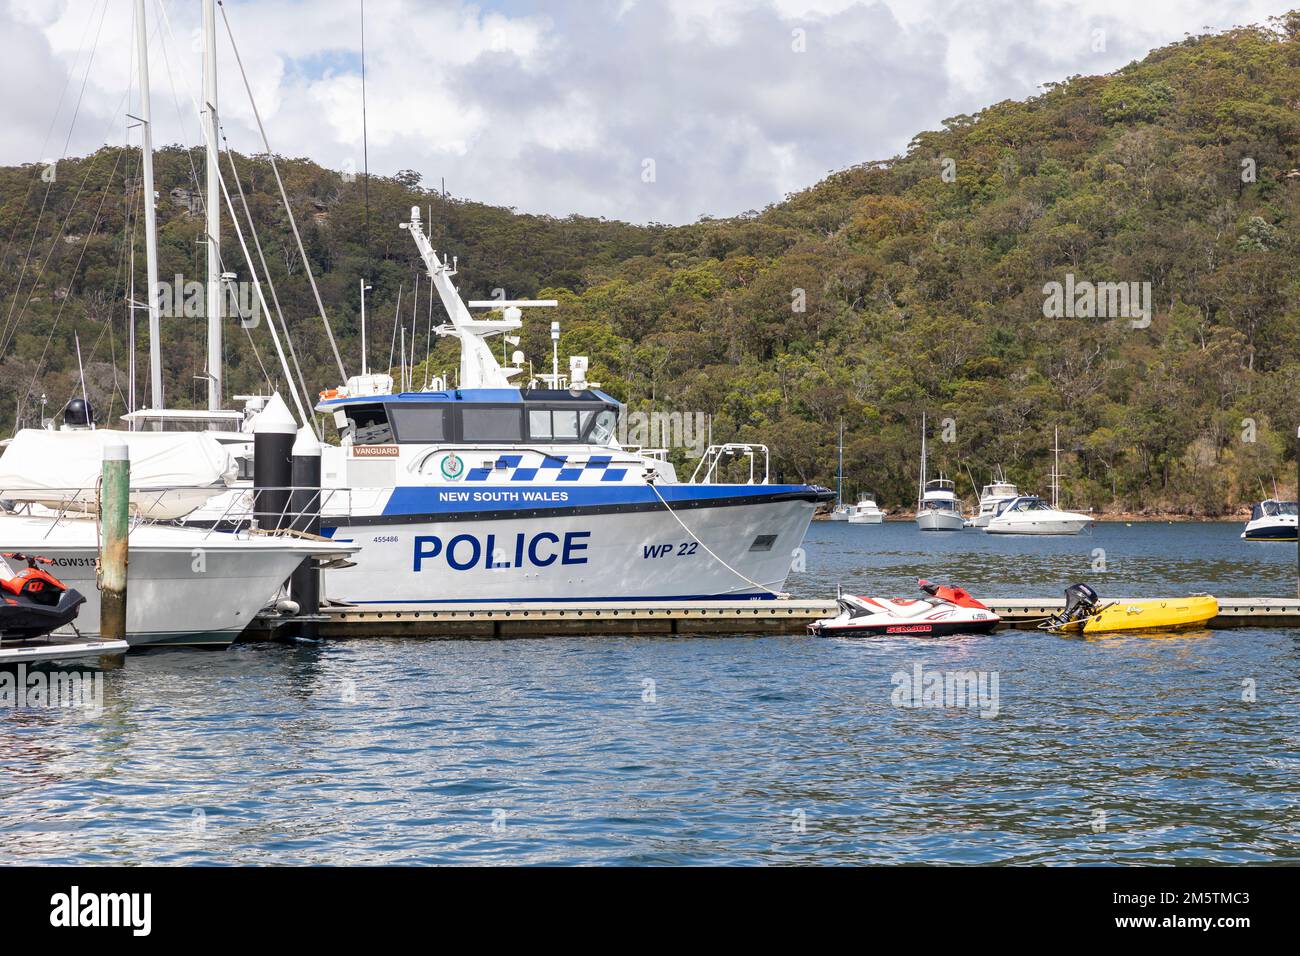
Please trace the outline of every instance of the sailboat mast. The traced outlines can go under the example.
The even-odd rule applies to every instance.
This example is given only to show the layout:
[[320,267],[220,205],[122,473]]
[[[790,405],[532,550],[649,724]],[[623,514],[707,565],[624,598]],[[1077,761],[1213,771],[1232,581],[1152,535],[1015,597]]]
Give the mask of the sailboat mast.
[[842,489],[843,467],[843,419],[841,416],[840,420],[838,454],[837,479],[837,512],[842,506]]
[[149,315],[151,392],[152,406],[155,410],[164,408],[161,363],[160,320],[158,289],[157,240],[152,145],[149,68],[148,63],[148,33],[146,25],[144,0],[135,0],[135,8],[140,94],[139,120],[142,130],[142,169],[147,269],[146,299]]
[[1054,510],[1059,510],[1059,427],[1054,429],[1054,458],[1053,481],[1053,497],[1052,506]]
[[920,509],[924,500],[924,492],[926,481],[926,415],[923,411],[920,469],[920,476],[918,488],[918,510]]
[[208,409],[215,410],[222,409],[223,379],[222,355],[223,351],[222,324],[220,242],[220,192],[218,154],[217,85],[214,0],[203,0],[204,68],[204,97],[203,120],[205,129],[206,157],[207,322]]
[[[134,253],[134,244],[130,242],[130,254],[129,287],[126,312],[128,343],[129,368],[128,381],[128,412],[136,412],[136,376],[137,372],[135,335],[136,327],[135,264]],[[134,430],[134,420],[130,421],[129,430]]]

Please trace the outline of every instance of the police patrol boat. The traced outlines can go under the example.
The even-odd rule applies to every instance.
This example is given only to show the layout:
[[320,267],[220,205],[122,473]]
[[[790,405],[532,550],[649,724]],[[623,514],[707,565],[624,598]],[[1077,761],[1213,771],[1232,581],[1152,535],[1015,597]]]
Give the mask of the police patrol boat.
[[[522,388],[510,382],[523,369],[501,366],[486,339],[520,329],[522,308],[556,303],[494,300],[465,304],[453,284],[456,262],[439,258],[424,233],[418,206],[402,226],[412,235],[450,321],[434,331],[460,340],[459,385],[393,393],[390,375],[363,375],[322,394],[316,410],[332,417],[341,444],[323,448],[322,487],[349,490],[331,496],[322,514],[323,534],[362,546],[354,567],[325,572],[324,587],[332,598],[366,606],[483,602],[559,602],[641,599],[764,599],[779,596],[817,505],[834,497],[828,489],[803,484],[768,484],[768,454],[765,446],[734,443],[707,447],[690,481],[681,481],[664,453],[626,448],[617,440],[620,403],[585,380],[585,358],[572,357],[569,378],[554,371]],[[748,462],[749,479],[741,484],[717,480],[728,462]],[[499,309],[499,314],[476,319],[468,307]]]

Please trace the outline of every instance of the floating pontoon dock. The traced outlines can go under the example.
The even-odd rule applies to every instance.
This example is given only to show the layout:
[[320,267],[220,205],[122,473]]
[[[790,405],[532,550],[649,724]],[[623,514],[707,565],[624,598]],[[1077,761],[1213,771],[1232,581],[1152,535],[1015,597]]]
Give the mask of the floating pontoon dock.
[[[450,603],[385,607],[381,609],[352,606],[322,608],[322,613],[310,618],[321,638],[334,639],[375,637],[498,638],[592,635],[803,634],[808,623],[837,613],[834,600],[782,599],[777,600],[610,602],[454,604]],[[1220,598],[1220,615],[1211,621],[1210,627],[1300,627],[1300,600],[1272,598]],[[1011,628],[1033,628],[1038,621],[1063,608],[1062,599],[995,599],[984,602]],[[293,617],[273,621],[259,620],[245,635],[245,639],[267,639],[294,625]]]
[[85,661],[97,661],[100,666],[109,667],[119,665],[130,646],[124,641],[91,638],[45,636],[23,641],[11,641],[0,644],[0,666],[80,660]]

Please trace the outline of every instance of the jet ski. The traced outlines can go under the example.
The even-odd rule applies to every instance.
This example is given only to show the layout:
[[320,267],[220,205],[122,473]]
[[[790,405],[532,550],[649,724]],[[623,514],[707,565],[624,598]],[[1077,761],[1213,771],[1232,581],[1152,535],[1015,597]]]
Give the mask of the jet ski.
[[6,561],[0,560],[0,639],[27,640],[45,635],[58,628],[72,623],[86,599],[81,593],[68,587],[41,566],[52,564],[52,559],[14,552],[3,553],[3,558],[26,564],[17,574]]
[[816,621],[808,626],[809,633],[815,636],[859,636],[882,635],[936,636],[990,633],[1000,622],[1000,618],[960,587],[937,585],[922,579],[917,584],[927,596],[921,599],[871,598],[840,594],[837,600],[841,612],[835,617]]

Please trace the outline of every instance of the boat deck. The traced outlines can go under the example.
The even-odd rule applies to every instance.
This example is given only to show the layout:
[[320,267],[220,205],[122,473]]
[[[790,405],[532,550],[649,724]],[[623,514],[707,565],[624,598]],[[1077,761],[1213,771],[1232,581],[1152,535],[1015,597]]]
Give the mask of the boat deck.
[[[834,600],[785,599],[766,601],[571,602],[541,605],[526,603],[408,605],[380,609],[351,606],[326,608],[312,620],[321,638],[336,639],[376,637],[473,638],[486,639],[555,636],[648,635],[803,634],[808,623],[837,613]],[[1273,598],[1221,598],[1219,615],[1209,623],[1211,627],[1300,627],[1300,600]],[[1037,621],[1063,608],[1063,599],[994,599],[984,602],[1011,628],[1033,629]],[[245,639],[268,639],[295,623],[291,618],[257,622],[245,634]]]

